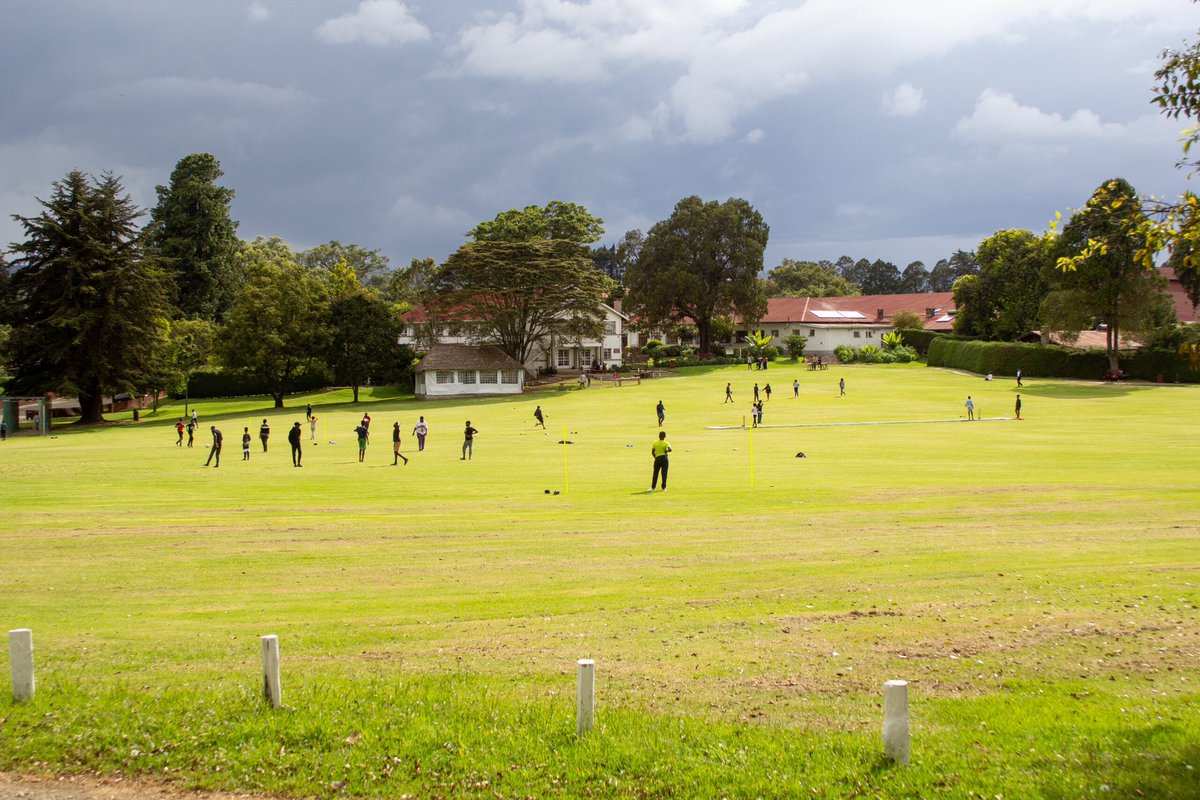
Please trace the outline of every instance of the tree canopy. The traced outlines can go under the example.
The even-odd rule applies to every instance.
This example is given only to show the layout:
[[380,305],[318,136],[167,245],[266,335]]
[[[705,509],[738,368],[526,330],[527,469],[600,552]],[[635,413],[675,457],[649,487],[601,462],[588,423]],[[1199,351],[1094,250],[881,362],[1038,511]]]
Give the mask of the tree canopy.
[[613,286],[612,280],[594,267],[590,252],[584,244],[564,239],[534,239],[522,241],[486,240],[465,243],[433,273],[426,299],[427,311],[442,319],[472,323],[478,343],[493,344],[523,364],[527,361],[537,340],[577,341],[584,338],[598,338],[603,334],[604,316],[601,305]]
[[652,325],[691,318],[697,328],[699,349],[702,354],[711,353],[713,318],[734,311],[744,319],[756,320],[764,313],[766,300],[758,279],[770,230],[758,212],[745,199],[733,198],[721,203],[692,196],[679,201],[670,217],[654,225],[647,234],[638,259],[626,272],[626,282],[632,311]]
[[236,235],[237,223],[230,219],[230,205],[235,192],[216,183],[223,173],[216,158],[209,153],[188,155],[179,161],[171,174],[169,186],[157,186],[158,203],[152,212],[151,243],[172,275],[176,288],[176,304],[184,316],[217,321],[223,319],[244,279],[244,275],[239,272],[237,256],[241,244]]
[[34,218],[13,215],[25,230],[26,240],[12,244],[15,271],[12,277],[12,334],[8,345],[13,374],[7,388],[15,393],[40,394],[51,391],[79,397],[82,423],[101,422],[103,395],[140,389],[153,369],[158,352],[165,344],[171,310],[168,279],[136,222],[142,213],[125,193],[119,178],[107,172],[97,179],[74,170],[61,181],[54,182],[49,200],[38,200],[45,210]]
[[826,261],[815,262],[809,261],[799,261],[785,258],[780,265],[770,270],[764,282],[764,290],[768,297],[827,297],[860,295],[861,291],[858,286],[837,273],[833,263]]
[[304,266],[312,270],[332,272],[337,265],[345,263],[353,272],[360,286],[382,290],[386,288],[390,279],[390,267],[388,258],[376,249],[368,249],[355,244],[344,244],[336,240],[313,247],[298,254],[297,259]]
[[477,242],[523,242],[539,240],[565,240],[580,244],[589,244],[599,240],[604,233],[603,220],[590,214],[585,207],[572,203],[555,200],[544,206],[528,206],[520,210],[514,209],[500,213],[492,220],[481,223],[466,234]]
[[1148,246],[1144,233],[1144,214],[1134,188],[1124,179],[1116,178],[1100,185],[1084,207],[1071,218],[1064,227],[1056,249],[1058,269],[1047,269],[1051,290],[1040,307],[1044,327],[1067,336],[1099,323],[1106,329],[1106,348],[1111,371],[1119,368],[1120,334],[1145,332],[1160,322],[1167,298],[1165,281],[1156,270],[1145,268],[1142,258]]
[[964,335],[978,336],[992,340],[1013,340],[1039,327],[1039,310],[1048,289],[1046,276],[1054,262],[1052,251],[1054,239],[1048,235],[1038,236],[1027,230],[1001,230],[980,243],[977,256],[980,273],[961,277],[954,287],[955,304],[957,309],[954,325],[955,332]]
[[282,408],[284,396],[298,377],[321,365],[328,348],[328,330],[329,298],[326,284],[321,275],[301,265],[289,247],[279,239],[259,239],[243,246],[239,256],[249,280],[230,308],[216,351],[224,366],[262,376],[267,382],[276,408]]
[[950,292],[958,280],[964,276],[978,274],[979,266],[974,253],[958,249],[947,259],[940,259],[929,273],[929,292]]

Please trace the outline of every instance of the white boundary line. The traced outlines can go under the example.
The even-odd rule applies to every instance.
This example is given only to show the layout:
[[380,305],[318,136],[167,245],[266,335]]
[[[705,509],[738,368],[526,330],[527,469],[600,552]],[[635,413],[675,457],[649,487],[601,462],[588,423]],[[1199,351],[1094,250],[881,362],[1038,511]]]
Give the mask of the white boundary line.
[[[778,428],[805,428],[873,425],[892,425],[946,423],[964,423],[972,421],[1016,421],[1012,418],[1006,417],[994,417],[992,418],[978,418],[974,420],[968,420],[964,418],[954,419],[919,420],[901,420],[879,421],[808,423],[787,424],[759,425],[757,429]],[[736,425],[738,426],[706,426],[706,430],[748,430],[751,426]]]

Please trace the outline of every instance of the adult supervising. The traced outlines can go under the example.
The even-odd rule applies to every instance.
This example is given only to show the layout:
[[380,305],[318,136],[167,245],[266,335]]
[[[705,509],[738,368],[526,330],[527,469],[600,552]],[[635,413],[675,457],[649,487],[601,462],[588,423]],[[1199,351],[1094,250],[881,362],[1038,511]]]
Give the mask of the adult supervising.
[[666,491],[669,466],[669,454],[672,449],[666,439],[666,431],[659,431],[658,440],[652,444],[653,465],[652,484],[648,491],[655,492],[661,472],[662,490]]
[[294,467],[302,467],[302,449],[301,445],[302,435],[301,423],[297,420],[288,433],[288,440],[291,447],[291,454]]

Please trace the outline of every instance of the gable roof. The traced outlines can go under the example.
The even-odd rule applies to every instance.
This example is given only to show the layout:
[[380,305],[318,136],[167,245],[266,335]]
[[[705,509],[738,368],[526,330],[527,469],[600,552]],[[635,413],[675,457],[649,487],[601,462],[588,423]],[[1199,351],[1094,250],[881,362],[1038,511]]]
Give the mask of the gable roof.
[[414,373],[441,369],[445,370],[456,369],[496,370],[519,371],[525,369],[521,364],[498,348],[493,346],[485,346],[481,347],[461,344],[438,344],[433,347],[414,369]]
[[951,328],[955,307],[952,292],[899,294],[829,297],[772,298],[768,300],[768,307],[759,324],[765,326],[771,324],[800,324],[830,326],[861,325],[889,325],[895,314],[907,310],[921,314],[926,330],[947,330]]

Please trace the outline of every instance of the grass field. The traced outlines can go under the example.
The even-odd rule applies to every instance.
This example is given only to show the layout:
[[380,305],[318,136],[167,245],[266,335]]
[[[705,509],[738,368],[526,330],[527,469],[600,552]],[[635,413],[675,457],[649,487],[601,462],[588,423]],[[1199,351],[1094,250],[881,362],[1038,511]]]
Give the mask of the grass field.
[[[1023,421],[1011,421],[1014,384],[917,366],[839,367],[816,374],[781,362],[764,373],[737,367],[699,369],[630,386],[531,392],[518,399],[418,402],[381,391],[355,407],[345,392],[291,398],[281,413],[263,399],[200,401],[197,449],[176,448],[173,426],[183,404],[99,428],[11,438],[0,447],[0,616],[7,629],[34,629],[39,693],[29,704],[0,700],[0,771],[154,775],[187,786],[302,796],[453,797],[1200,797],[1200,387],[1027,380]],[[913,763],[898,768],[881,757],[882,682],[909,679]],[[272,711],[260,701],[259,635],[280,635],[284,708]],[[574,732],[575,661],[597,660],[596,729],[581,739]],[[672,453],[669,491],[648,494],[656,401],[664,401]],[[303,470],[291,467],[285,433],[311,400],[320,419],[319,445],[306,444]],[[755,380],[774,387],[760,431],[708,429],[743,422]],[[241,462],[240,432],[267,417],[274,428],[270,451]],[[376,440],[360,465],[352,429],[367,408]],[[210,422],[227,437],[220,469],[203,468]],[[390,428],[399,419],[411,464],[391,466]],[[472,462],[459,461],[464,420],[480,429]],[[418,454],[410,433],[419,413],[430,422],[429,445]],[[961,420],[969,393],[983,422]],[[534,430],[532,409],[541,403],[549,430]],[[721,403],[729,380],[737,403]]]

